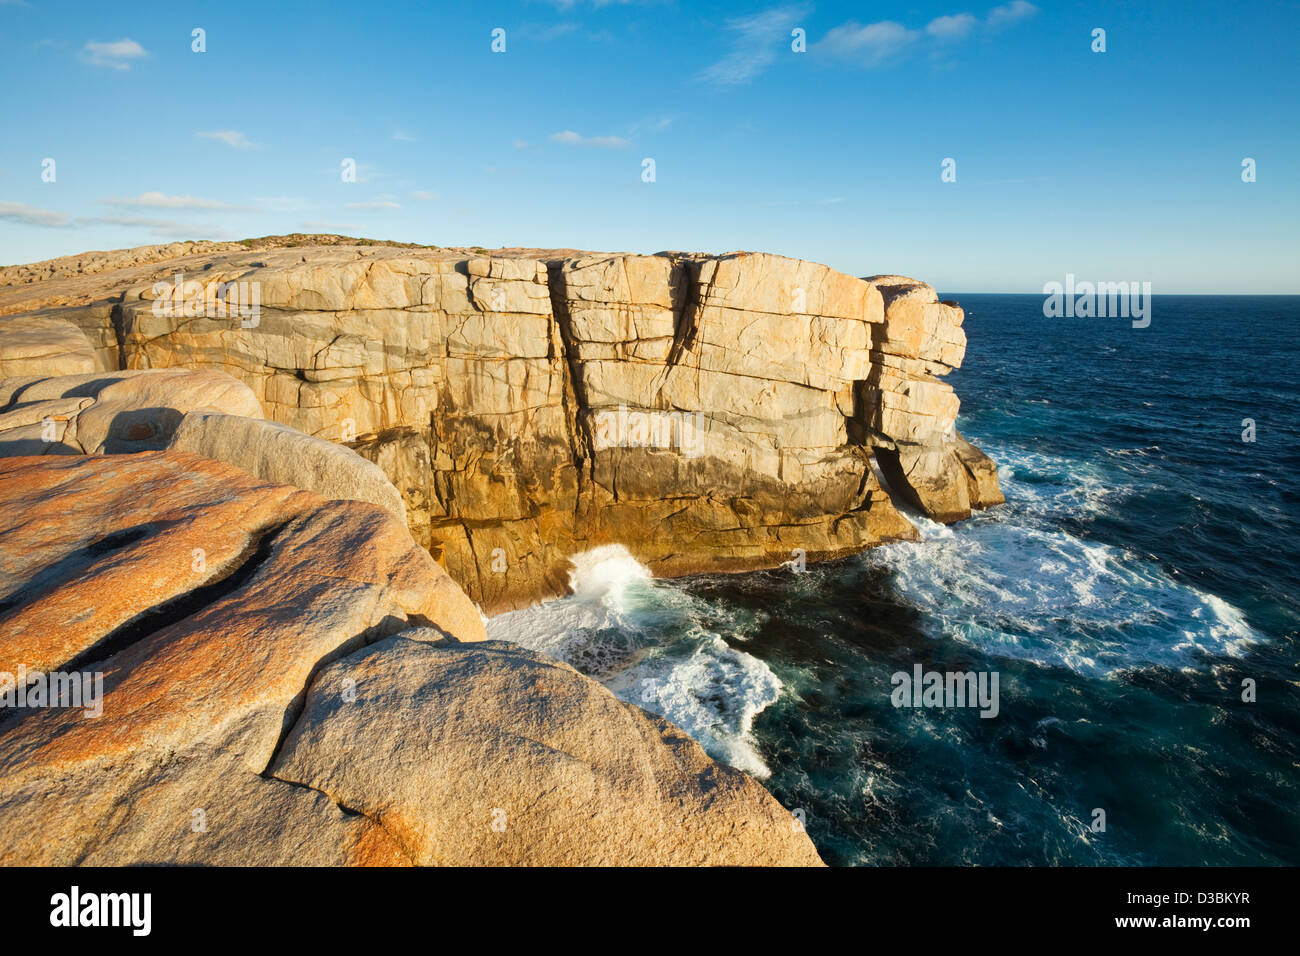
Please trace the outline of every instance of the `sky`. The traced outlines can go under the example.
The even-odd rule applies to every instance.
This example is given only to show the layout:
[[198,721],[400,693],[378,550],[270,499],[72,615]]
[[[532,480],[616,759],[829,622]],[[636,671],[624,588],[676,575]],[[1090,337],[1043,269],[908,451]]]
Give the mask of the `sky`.
[[[655,0],[527,0],[521,3],[78,2],[0,1],[0,264],[184,239],[232,239],[293,232],[324,232],[450,246],[578,248],[605,251],[763,251],[817,261],[858,276],[900,272],[953,292],[1039,292],[1049,280],[1150,281],[1154,293],[1300,293],[1300,4],[1271,2],[1035,3],[829,3],[728,4]],[[1246,159],[1254,160],[1254,182],[1242,181]]]

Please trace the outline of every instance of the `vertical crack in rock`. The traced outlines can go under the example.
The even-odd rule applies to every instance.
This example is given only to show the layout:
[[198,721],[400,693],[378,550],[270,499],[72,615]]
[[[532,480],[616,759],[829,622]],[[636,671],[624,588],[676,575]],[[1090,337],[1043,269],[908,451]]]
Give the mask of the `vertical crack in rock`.
[[[403,612],[401,618],[389,613],[372,625],[346,639],[318,658],[312,665],[301,686],[288,703],[282,717],[279,735],[260,775],[269,776],[294,728],[304,713],[307,698],[321,672],[331,664],[348,656],[365,647],[412,627],[431,625],[429,621],[421,615],[408,615]],[[438,627],[444,635],[448,633]]]
[[578,343],[573,331],[567,295],[567,280],[563,269],[570,260],[547,261],[548,288],[553,316],[559,331],[563,362],[562,367],[566,374],[563,398],[571,431],[571,447],[579,484],[579,499],[585,484],[590,480],[594,449],[589,416],[590,412]]
[[127,371],[126,327],[126,313],[120,301],[114,304],[110,312],[110,319],[117,346],[117,364],[118,370]]
[[[699,273],[703,266],[703,262],[674,257],[670,280],[670,293],[675,300],[681,294],[680,306],[675,303],[674,314],[674,337],[663,370],[657,377],[653,390],[655,405],[663,407],[662,392],[668,378],[680,362],[684,354],[693,349],[699,330],[701,306],[705,296],[701,294]],[[707,291],[711,294],[717,271]]]

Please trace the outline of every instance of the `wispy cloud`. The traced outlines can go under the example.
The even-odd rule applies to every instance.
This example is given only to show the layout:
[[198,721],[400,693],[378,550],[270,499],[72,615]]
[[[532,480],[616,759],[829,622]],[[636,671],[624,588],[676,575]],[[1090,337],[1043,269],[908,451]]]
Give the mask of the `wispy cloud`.
[[132,62],[148,55],[146,50],[136,41],[129,39],[124,39],[112,42],[104,42],[90,41],[85,44],[80,55],[82,61],[90,65],[122,71],[129,70]]
[[871,67],[881,65],[918,42],[922,36],[921,31],[909,29],[894,21],[882,21],[862,26],[855,21],[850,21],[831,30],[815,46],[816,50],[837,58],[852,60],[860,65]]
[[72,225],[72,220],[66,214],[34,207],[21,203],[4,201],[0,201],[0,220],[48,228],[65,228]]
[[169,237],[181,235],[193,237],[198,236],[216,237],[225,233],[216,233],[210,226],[190,222],[123,215],[111,215],[107,216],[81,217],[76,220],[77,226],[94,225],[109,225],[130,228],[148,229],[152,235],[159,237]]
[[173,237],[178,236],[219,238],[225,235],[205,224],[119,214],[78,217],[74,219],[66,214],[14,202],[0,201],[0,220],[44,228],[63,228],[107,225],[135,229],[148,229],[152,235],[160,237]]
[[391,140],[398,142],[418,142],[417,138],[409,134],[402,130],[397,130],[392,133]]
[[437,200],[440,199],[439,194],[423,190],[414,190],[416,191],[411,191],[409,195],[416,200],[427,201]]
[[781,50],[789,48],[791,30],[812,11],[808,3],[771,9],[751,16],[728,20],[726,26],[731,36],[731,49],[728,54],[699,73],[697,79],[722,87],[741,85],[751,81],[773,63]]
[[587,147],[608,148],[624,148],[630,145],[630,140],[617,136],[603,136],[585,137],[571,130],[565,130],[552,134],[548,137],[550,141],[563,144]]
[[995,32],[1033,16],[1038,8],[1025,0],[1012,0],[1012,2],[993,8],[982,21],[971,13],[958,13],[934,18],[923,28],[910,28],[896,21],[881,21],[864,25],[852,20],[834,28],[812,47],[815,51],[837,60],[868,68],[883,66],[916,49],[929,49],[932,55],[940,58],[952,43],[966,38],[981,30]]
[[402,209],[402,205],[390,199],[377,199],[369,201],[345,203],[345,208],[363,210],[377,210],[398,209]]
[[991,29],[998,29],[1011,25],[1034,15],[1038,8],[1026,0],[1012,0],[1012,2],[994,8],[988,15],[987,24]]
[[628,128],[628,136],[634,138],[646,133],[657,133],[668,129],[676,118],[669,115],[661,115],[642,120],[634,123]]
[[101,201],[107,205],[142,208],[193,209],[232,209],[237,208],[224,202],[187,195],[181,196],[170,196],[158,191],[150,191],[133,198],[112,198]]
[[220,131],[205,131],[196,133],[197,138],[214,140],[224,143],[232,148],[245,150],[252,149],[260,149],[259,145],[250,142],[242,132],[231,130],[224,130]]
[[979,22],[974,15],[966,13],[951,15],[941,16],[934,19],[926,26],[925,31],[929,36],[943,40],[952,40],[964,38],[976,29]]
[[[597,8],[609,6],[620,6],[638,4],[646,2],[648,0],[586,0],[587,5]],[[583,0],[551,0],[552,4],[561,10],[568,10],[583,4]]]

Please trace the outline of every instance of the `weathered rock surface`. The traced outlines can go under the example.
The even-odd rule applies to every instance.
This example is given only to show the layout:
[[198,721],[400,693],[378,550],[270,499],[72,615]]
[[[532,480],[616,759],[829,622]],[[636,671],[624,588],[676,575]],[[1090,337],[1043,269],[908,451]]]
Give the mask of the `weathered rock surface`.
[[309,436],[290,427],[258,419],[206,411],[186,413],[168,443],[169,450],[188,452],[234,465],[254,477],[273,483],[291,485],[318,493],[329,499],[367,501],[384,508],[405,523],[406,515],[402,498],[380,468],[345,446]]
[[[261,417],[261,407],[251,390],[226,374],[210,369],[172,369],[142,372],[110,372],[0,379],[0,455],[81,454],[117,454],[165,448],[184,416],[195,409],[215,409],[235,415]],[[7,346],[8,338],[0,323],[0,353]]]
[[0,351],[0,379],[36,375],[62,375],[96,371],[95,357],[89,342],[78,327],[65,319],[30,314],[6,320],[3,329],[3,347]]
[[[470,650],[486,637],[478,610],[389,512],[365,502],[326,500],[310,492],[261,482],[224,463],[172,451],[127,455],[0,458],[0,674],[78,672],[103,676],[98,709],[34,707],[0,710],[0,862],[15,864],[105,863],[378,864],[421,862],[817,862],[815,851],[775,801],[744,775],[712,765],[695,744],[566,668],[491,642],[478,657]],[[509,840],[467,816],[489,795],[516,815]],[[615,801],[626,796],[635,819],[615,827]],[[469,800],[462,808],[439,803],[450,794]]]
[[272,776],[323,792],[380,823],[416,864],[436,865],[816,865],[820,861],[798,822],[746,774],[714,763],[697,744],[667,722],[619,701],[598,684],[563,664],[503,642],[456,645],[418,631],[408,631],[339,660],[322,671],[271,769]]
[[[941,377],[963,359],[962,311],[916,280],[891,275],[859,280],[816,264],[762,254],[595,255],[563,250],[511,250],[480,257],[457,250],[324,245],[242,251],[185,247],[172,259],[117,254],[88,275],[69,267],[14,275],[0,290],[0,314],[19,309],[81,328],[98,363],[129,369],[222,369],[248,386],[270,419],[327,441],[345,442],[383,471],[402,496],[410,531],[489,613],[565,591],[569,556],[605,543],[622,543],[660,575],[774,566],[803,551],[809,559],[834,557],[916,533],[874,478],[873,456],[897,497],[940,521],[956,520],[1001,499],[993,464],[954,432],[958,398]],[[232,309],[188,309],[171,291],[177,276],[222,291]],[[239,283],[258,292],[256,318],[240,318]]]

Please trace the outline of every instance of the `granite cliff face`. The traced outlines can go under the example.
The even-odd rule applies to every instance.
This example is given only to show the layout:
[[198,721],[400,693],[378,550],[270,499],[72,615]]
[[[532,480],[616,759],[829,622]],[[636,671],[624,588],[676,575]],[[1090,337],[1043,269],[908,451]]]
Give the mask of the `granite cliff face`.
[[481,615],[563,592],[573,554],[619,542],[660,575],[751,568],[842,554],[916,534],[893,497],[944,521],[999,501],[995,466],[953,430],[958,398],[939,378],[962,360],[961,310],[910,278],[856,279],[814,264],[764,255],[602,255],[524,249],[477,257],[460,251],[326,245],[292,249],[276,242],[249,252],[240,244],[149,247],[0,270],[0,744],[0,863],[457,864],[819,864],[802,824],[746,774],[717,764],[676,727],[629,704],[566,665],[486,636]]
[[[571,555],[602,544],[620,542],[659,575],[748,569],[838,556],[916,534],[890,496],[945,522],[1000,501],[994,465],[953,429],[959,399],[940,378],[963,359],[962,311],[922,283],[893,275],[861,280],[816,264],[761,254],[593,255],[564,250],[505,250],[485,256],[457,250],[326,246],[245,251],[184,245],[172,249],[99,254],[84,264],[0,272],[0,308],[16,342],[4,374],[157,369],[221,370],[246,385],[271,421],[351,448],[376,465],[399,491],[411,533],[488,614],[564,592]],[[65,345],[58,369],[51,367],[48,340],[57,335]]]

